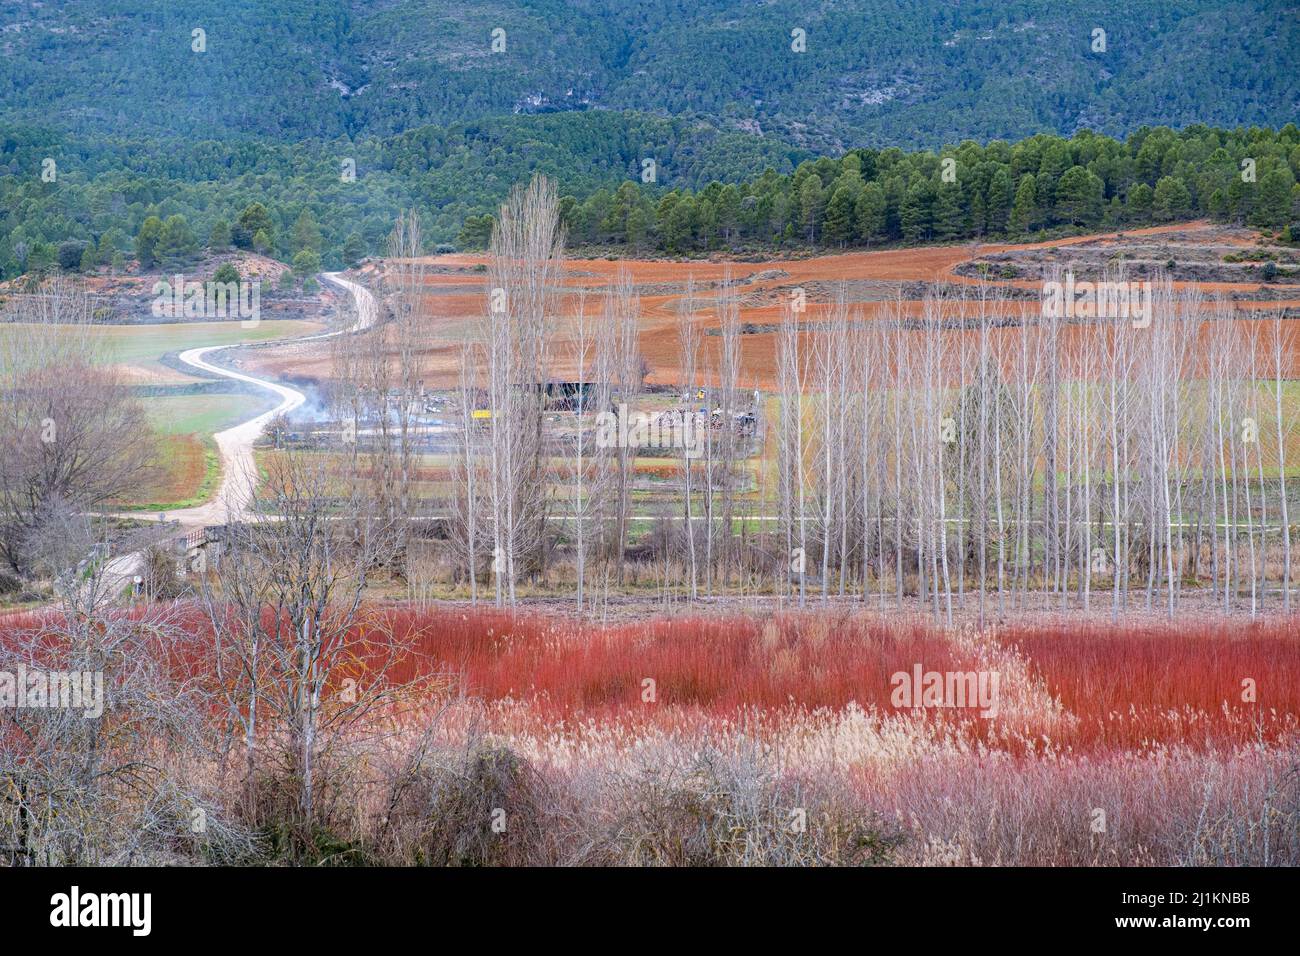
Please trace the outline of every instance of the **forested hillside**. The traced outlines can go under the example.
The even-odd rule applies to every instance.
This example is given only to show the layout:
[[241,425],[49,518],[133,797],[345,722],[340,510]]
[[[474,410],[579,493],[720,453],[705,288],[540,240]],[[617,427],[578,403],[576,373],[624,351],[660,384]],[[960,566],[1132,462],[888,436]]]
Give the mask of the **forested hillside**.
[[[1276,229],[1289,241],[1300,237],[1300,132],[1293,123],[1281,129],[1144,128],[1123,141],[1085,131],[1066,139],[1045,134],[1017,142],[963,143],[937,152],[863,149],[815,160],[766,140],[632,114],[592,113],[573,116],[519,117],[447,129],[427,127],[386,139],[288,145],[202,142],[158,153],[139,141],[66,139],[60,134],[0,126],[0,274],[111,267],[137,256],[147,266],[184,267],[202,248],[249,247],[291,261],[306,250],[301,270],[354,264],[363,255],[379,253],[399,210],[416,209],[430,250],[442,243],[477,249],[489,238],[493,211],[512,185],[537,170],[555,176],[561,188],[561,214],[571,243],[690,255],[722,250],[824,249],[894,242],[914,243],[1147,225],[1200,216]],[[654,183],[640,180],[644,151],[656,158]],[[340,173],[344,160],[355,165],[355,178]]]
[[1300,113],[1300,84],[1293,62],[1300,45],[1300,15],[1288,0],[1153,0],[1121,5],[1098,0],[915,0],[737,4],[729,0],[671,0],[646,4],[615,0],[503,0],[486,5],[434,0],[80,0],[60,3],[13,0],[0,5],[0,103],[8,120],[48,122],[83,133],[135,130],[159,137],[265,136],[281,141],[391,134],[427,124],[442,126],[512,113],[613,109],[703,119],[720,128],[761,132],[827,154],[858,146],[930,147],[968,137],[983,140],[1089,128],[1119,136],[1148,124],[1282,125]]
[[240,212],[253,202],[269,209],[268,250],[287,259],[296,252],[287,229],[306,210],[320,225],[325,263],[337,267],[347,238],[360,253],[380,251],[399,209],[418,208],[431,243],[456,241],[465,220],[494,210],[512,185],[539,171],[554,177],[567,194],[583,198],[637,175],[647,154],[656,158],[660,188],[703,187],[713,180],[744,181],[770,168],[787,173],[811,154],[778,141],[681,120],[601,111],[577,114],[506,117],[450,127],[424,127],[386,138],[316,140],[287,144],[255,139],[174,141],[164,149],[151,139],[76,135],[47,128],[0,124],[0,278],[25,270],[33,253],[37,266],[54,261],[60,243],[94,243],[103,250],[96,262],[109,265],[115,250],[131,258],[134,238],[149,218],[181,218],[178,261],[207,240],[213,227],[233,228]]
[[204,247],[232,244],[312,265],[339,266],[380,251],[399,209],[416,209],[428,244],[474,248],[486,242],[492,213],[512,185],[539,171],[558,181],[571,242],[679,254],[961,239],[1148,224],[1201,215],[1296,232],[1300,82],[1292,65],[1300,42],[1298,11],[1269,0],[1154,0],[1122,8],[1093,1],[999,0],[744,4],[699,0],[644,5],[608,0],[505,0],[484,7],[433,0],[166,0],[84,0],[74,3],[0,3],[0,278],[28,271],[109,267],[133,258],[180,268]]

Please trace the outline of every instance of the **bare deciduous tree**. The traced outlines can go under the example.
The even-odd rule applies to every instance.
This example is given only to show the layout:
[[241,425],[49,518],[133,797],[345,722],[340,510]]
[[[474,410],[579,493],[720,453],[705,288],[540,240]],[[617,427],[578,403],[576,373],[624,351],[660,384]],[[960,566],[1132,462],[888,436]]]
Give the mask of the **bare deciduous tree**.
[[487,353],[487,389],[490,413],[490,500],[494,575],[497,603],[515,602],[517,582],[531,559],[537,562],[544,537],[550,488],[543,445],[542,421],[550,370],[552,327],[557,313],[563,252],[563,238],[554,183],[539,175],[526,188],[516,188],[502,206],[492,234],[488,284],[488,313],[482,330]]
[[28,573],[43,525],[60,512],[81,513],[137,487],[149,476],[155,450],[152,432],[142,410],[118,372],[103,361],[102,342],[94,333],[92,300],[82,286],[68,279],[55,278],[31,295],[18,297],[0,330],[0,553],[15,572]]

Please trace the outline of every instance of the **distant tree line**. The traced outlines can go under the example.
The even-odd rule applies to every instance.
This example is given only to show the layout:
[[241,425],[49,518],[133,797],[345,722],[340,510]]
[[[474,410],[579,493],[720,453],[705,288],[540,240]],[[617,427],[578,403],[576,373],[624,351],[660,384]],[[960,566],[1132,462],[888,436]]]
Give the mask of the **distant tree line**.
[[[705,188],[664,190],[629,181],[612,190],[601,187],[584,198],[568,195],[561,198],[561,214],[572,244],[621,246],[677,254],[760,246],[839,248],[896,242],[915,243],[994,237],[1023,237],[1038,232],[1147,226],[1199,216],[1284,231],[1284,240],[1300,239],[1300,131],[1291,123],[1278,132],[1256,129],[1228,131],[1196,126],[1177,132],[1165,128],[1143,129],[1123,141],[1085,131],[1070,138],[1042,134],[1013,144],[995,141],[984,146],[968,141],[935,153],[857,148],[840,157],[804,161],[787,176],[770,169],[742,183],[711,182]],[[458,239],[464,247],[482,247],[491,233],[492,219],[487,215],[469,218]]]
[[129,259],[146,219],[181,216],[195,240],[191,244],[177,221],[160,254],[182,259],[203,248],[213,230],[226,225],[235,247],[258,248],[256,231],[241,236],[235,220],[252,204],[265,209],[263,251],[289,263],[299,250],[294,245],[295,225],[305,210],[319,227],[322,265],[337,269],[384,248],[395,217],[404,209],[417,209],[428,251],[454,242],[466,219],[496,208],[514,183],[544,172],[574,195],[585,197],[601,186],[616,187],[653,155],[668,186],[702,187],[712,180],[744,180],[770,167],[786,173],[812,154],[776,139],[636,113],[591,113],[509,117],[449,127],[421,127],[393,137],[285,143],[246,140],[168,141],[77,136],[53,130],[0,122],[0,279],[55,267],[75,268],[73,242],[80,256],[94,244],[87,266],[112,266],[114,251]]
[[560,186],[560,215],[571,245],[685,256],[721,251],[841,248],[1138,227],[1200,216],[1276,230],[1285,241],[1300,237],[1300,131],[1293,123],[1279,129],[1142,128],[1123,141],[1085,131],[1068,138],[1043,133],[1015,143],[967,141],[935,152],[864,148],[820,159],[776,141],[633,114],[509,118],[488,124],[414,130],[391,139],[286,145],[238,143],[176,144],[161,156],[142,143],[73,140],[47,131],[0,126],[0,275],[121,268],[134,257],[146,268],[181,268],[205,250],[251,249],[292,264],[294,277],[348,266],[381,249],[398,209],[416,209],[426,252],[485,248],[492,232],[492,213],[513,183],[547,171]]

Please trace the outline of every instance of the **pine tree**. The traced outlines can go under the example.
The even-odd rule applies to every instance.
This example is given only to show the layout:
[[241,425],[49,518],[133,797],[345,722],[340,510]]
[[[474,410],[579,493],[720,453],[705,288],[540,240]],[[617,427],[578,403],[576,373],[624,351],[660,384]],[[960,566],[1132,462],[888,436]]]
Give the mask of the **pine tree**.
[[341,254],[344,263],[348,268],[355,267],[366,254],[366,248],[364,240],[359,233],[354,232],[348,236],[344,243]]
[[915,243],[929,238],[933,228],[934,204],[935,200],[934,189],[929,180],[919,179],[908,188],[900,208],[900,224],[904,241]]
[[934,236],[941,240],[952,240],[965,233],[965,226],[961,187],[956,183],[940,183],[934,190],[932,225]]
[[1038,174],[1035,179],[1037,191],[1037,205],[1041,215],[1045,215],[1054,208],[1057,187],[1060,179],[1071,166],[1069,147],[1065,142],[1059,140],[1050,144],[1044,151]]
[[1291,195],[1295,180],[1290,170],[1283,165],[1270,171],[1260,178],[1255,205],[1249,220],[1250,225],[1269,227],[1279,227],[1288,223],[1291,218]]
[[461,249],[474,250],[486,248],[490,239],[495,220],[491,214],[484,214],[480,216],[471,216],[466,218],[457,239],[457,244]]
[[185,217],[178,214],[168,217],[163,224],[156,250],[157,257],[165,265],[173,265],[182,262],[194,254],[198,247],[197,241]]
[[847,243],[852,238],[854,222],[854,200],[852,190],[845,184],[835,189],[826,208],[823,230],[823,236],[826,242],[841,245]]
[[1161,177],[1154,191],[1152,215],[1158,221],[1164,222],[1187,217],[1191,204],[1190,192],[1182,181],[1171,176]]
[[1104,185],[1099,177],[1081,166],[1074,166],[1064,173],[1057,184],[1056,193],[1056,219],[1076,225],[1094,225],[1101,219],[1104,194]]
[[988,232],[988,212],[986,200],[982,192],[976,191],[971,206],[971,227],[974,234],[981,237]]
[[217,219],[210,228],[208,246],[213,253],[222,252],[229,248],[231,241],[231,229],[224,219]]
[[305,278],[319,271],[321,266],[320,255],[311,249],[305,248],[298,251],[294,256],[292,262],[293,270],[298,277]]
[[1145,183],[1139,182],[1129,189],[1127,200],[1127,219],[1132,222],[1146,222],[1150,219],[1153,200],[1153,189]]
[[309,210],[304,208],[296,220],[293,228],[292,251],[296,253],[305,250],[320,253],[323,243],[320,230]]
[[1017,235],[1028,233],[1037,223],[1040,217],[1037,202],[1037,190],[1035,178],[1032,174],[1025,174],[1021,179],[1017,188],[1011,211],[1009,224],[1011,233]]
[[805,178],[800,190],[800,214],[801,222],[809,242],[814,244],[822,220],[825,202],[824,191],[819,177],[815,175],[810,175]]
[[1000,234],[1006,231],[1011,209],[1014,199],[1014,188],[1008,168],[1000,166],[990,179],[987,194],[987,228],[990,233]]
[[687,252],[693,245],[695,210],[695,203],[692,197],[687,195],[679,197],[669,210],[667,220],[662,227],[661,234],[666,248],[671,252]]
[[157,215],[151,215],[144,220],[137,234],[135,241],[135,251],[142,268],[151,268],[157,263],[157,251],[163,228],[163,222]]
[[237,222],[237,228],[231,232],[235,244],[243,248],[253,246],[258,233],[266,233],[268,249],[275,232],[275,225],[266,207],[259,202],[252,202],[241,212]]
[[[719,193],[716,205],[718,227],[726,241],[731,242],[735,238],[739,228],[741,216],[741,199],[739,189],[733,184],[727,184]],[[633,230],[629,222],[629,234]]]
[[626,222],[626,229],[627,243],[636,249],[640,249],[645,242],[649,229],[650,214],[646,209],[638,205],[628,211]]
[[120,251],[125,244],[125,238],[119,229],[111,228],[103,233],[100,237],[98,247],[98,256],[101,263],[111,263],[114,254]]
[[855,211],[856,234],[860,240],[867,243],[884,237],[887,229],[886,200],[884,190],[878,182],[870,182],[864,186],[857,199]]

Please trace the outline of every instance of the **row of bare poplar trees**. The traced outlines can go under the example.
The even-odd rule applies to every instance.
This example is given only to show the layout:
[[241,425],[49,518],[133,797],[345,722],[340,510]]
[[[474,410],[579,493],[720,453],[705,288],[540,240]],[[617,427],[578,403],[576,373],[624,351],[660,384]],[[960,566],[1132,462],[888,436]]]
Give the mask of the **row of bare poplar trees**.
[[[636,409],[647,369],[638,344],[639,301],[628,273],[620,268],[597,307],[590,307],[585,289],[568,298],[563,291],[563,245],[554,184],[538,177],[525,189],[516,190],[502,208],[491,242],[485,320],[461,348],[455,448],[451,464],[450,534],[472,601],[480,598],[480,579],[498,604],[517,601],[520,582],[537,578],[559,551],[571,561],[578,605],[594,607],[625,582],[629,546],[648,521],[672,526],[660,555],[678,554],[684,593],[690,599],[726,586],[741,562],[734,534],[739,493],[746,487],[741,443],[732,427],[713,428],[694,456],[680,455],[680,509],[646,504],[636,497],[635,447],[597,445],[593,417],[624,405]],[[713,367],[705,370],[702,320],[692,283],[679,316],[683,407],[699,407],[698,390],[707,384],[720,421],[729,423],[740,408],[740,310],[733,283],[725,281],[719,291],[720,336]],[[568,428],[555,413],[557,395],[545,388],[558,380],[568,383]]]
[[788,304],[778,331],[778,509],[789,562],[783,589],[799,598],[851,594],[899,605],[914,594],[940,619],[952,620],[955,606],[977,608],[980,618],[1027,607],[1091,609],[1104,600],[1115,617],[1136,604],[1174,615],[1196,591],[1201,606],[1292,609],[1292,535],[1286,471],[1295,411],[1288,378],[1297,339],[1281,313],[1244,320],[1223,299],[1212,302],[1156,279],[1149,325],[1125,317],[1074,319],[1038,315],[1036,307],[989,286],[940,287],[927,294],[916,315],[896,301],[872,322],[849,310],[841,290],[824,320],[806,326]]
[[[639,301],[628,273],[620,269],[593,308],[584,289],[565,295],[562,234],[554,185],[539,177],[504,204],[492,239],[485,316],[462,347],[444,516],[457,576],[475,600],[515,603],[524,585],[567,559],[578,604],[593,607],[649,568],[665,600],[751,592],[922,605],[943,620],[966,608],[986,617],[1025,609],[1136,608],[1292,609],[1292,540],[1286,469],[1296,409],[1288,380],[1297,340],[1281,311],[1245,318],[1228,304],[1154,278],[1149,319],[1041,316],[1036,297],[981,283],[933,286],[920,303],[888,302],[869,318],[850,306],[842,286],[816,312],[796,311],[803,297],[790,294],[775,330],[742,328],[737,282],[690,283],[678,307],[679,395],[692,408],[702,388],[716,420],[696,457],[678,452],[670,486],[637,483],[636,448],[596,446],[593,415],[640,401],[646,367],[638,348]],[[366,394],[383,404],[369,468],[389,512],[409,516],[414,462],[409,405],[385,397],[415,391],[423,269],[416,226],[405,219],[395,232],[388,301],[394,319],[371,353],[348,346],[337,358],[360,422]],[[755,383],[740,363],[745,333],[775,338],[775,395],[754,405],[759,425],[750,437],[731,425]],[[565,415],[545,386],[561,380],[572,384]]]

